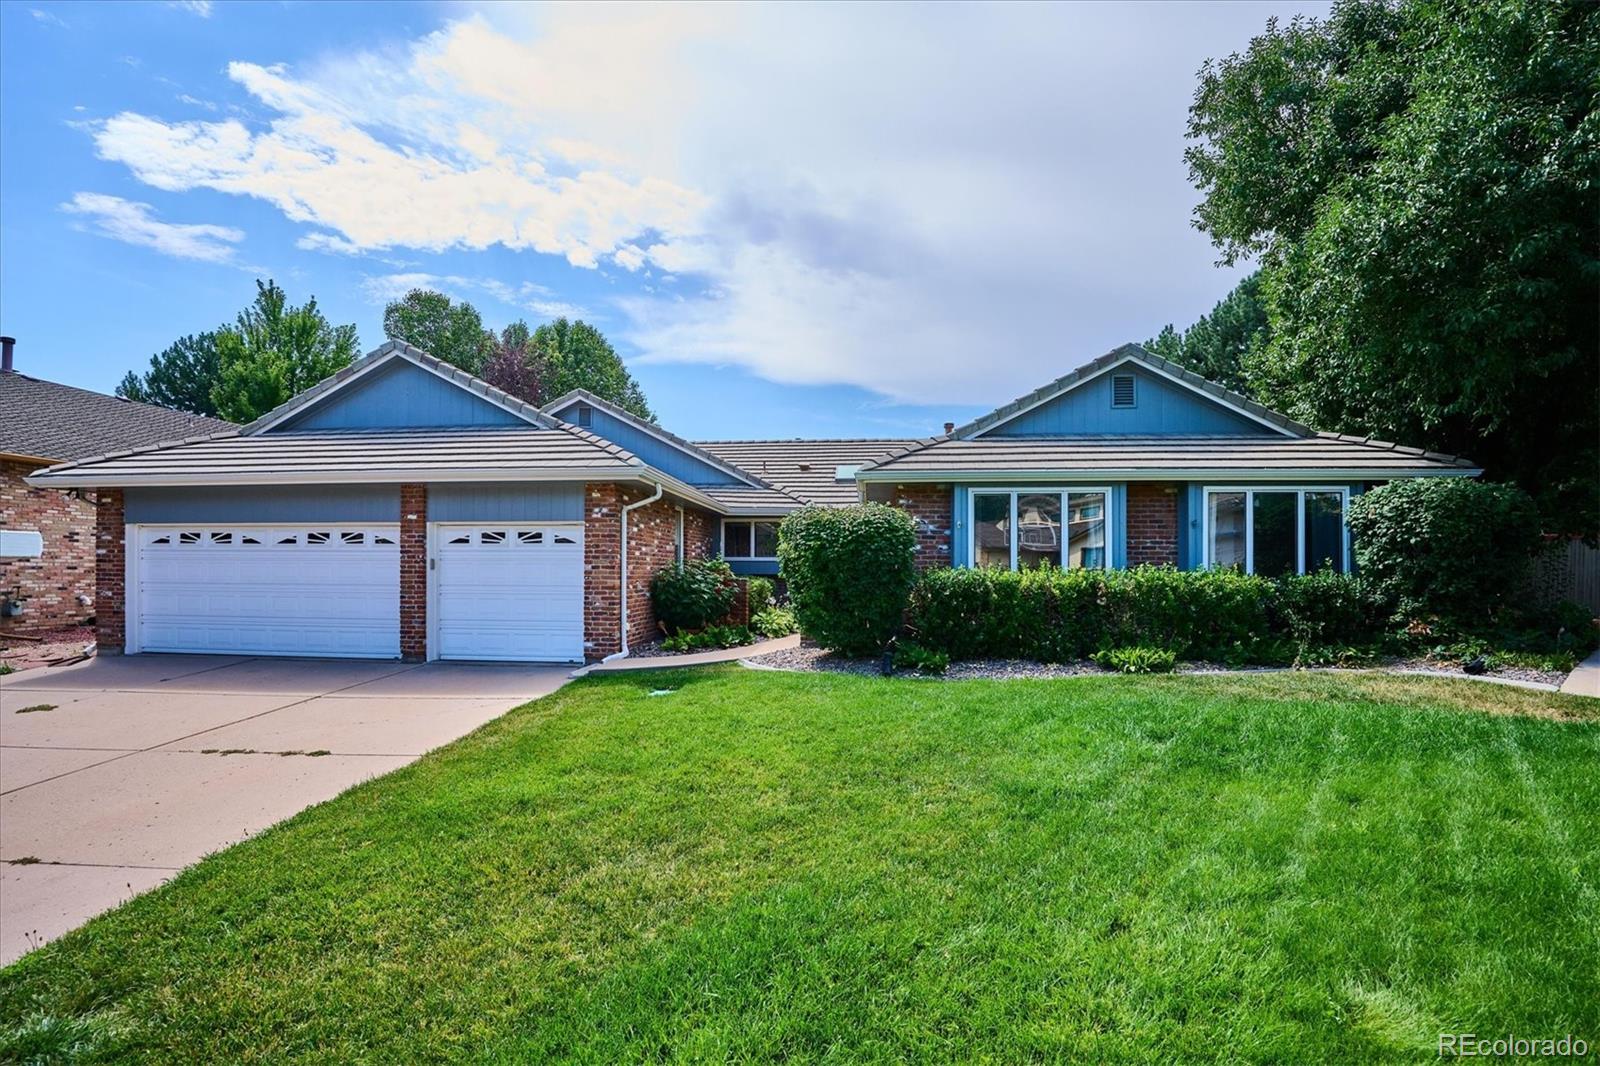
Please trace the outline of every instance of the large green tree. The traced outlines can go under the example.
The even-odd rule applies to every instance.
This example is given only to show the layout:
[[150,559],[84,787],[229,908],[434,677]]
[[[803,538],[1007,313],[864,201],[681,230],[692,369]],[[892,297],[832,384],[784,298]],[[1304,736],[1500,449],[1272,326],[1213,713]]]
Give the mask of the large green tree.
[[218,331],[208,331],[183,337],[151,358],[149,369],[142,375],[135,371],[128,372],[116,389],[116,394],[128,399],[215,417],[217,411],[211,395],[220,375],[220,363],[217,348]]
[[413,289],[400,299],[386,304],[383,322],[387,338],[403,341],[475,375],[495,349],[495,335],[484,327],[480,313],[470,302],[455,302],[447,295],[433,290]]
[[348,365],[357,353],[358,343],[355,325],[332,326],[318,308],[314,296],[299,308],[289,304],[284,291],[272,281],[257,282],[258,293],[255,302],[238,315],[235,325],[218,332],[216,344],[220,370],[211,398],[219,416],[237,422],[249,422]]
[[1244,357],[1247,382],[1260,400],[1323,428],[1396,439],[1471,457],[1493,477],[1517,480],[1538,498],[1549,529],[1594,534],[1600,527],[1600,124],[1600,6],[1551,0],[1342,0],[1326,20],[1297,19],[1286,27],[1272,21],[1244,52],[1203,67],[1190,118],[1189,168],[1204,197],[1195,217],[1229,261],[1258,258],[1271,337]]
[[1260,293],[1260,274],[1256,272],[1247,276],[1222,300],[1186,330],[1180,332],[1170,323],[1145,344],[1146,349],[1236,391],[1249,394],[1250,388],[1245,376],[1244,361],[1249,352],[1263,350],[1271,336],[1267,310]]
[[546,362],[544,393],[547,399],[554,399],[575,388],[583,388],[651,422],[655,418],[640,387],[612,346],[596,328],[584,322],[559,318],[536,328],[532,335],[532,342],[544,355]]

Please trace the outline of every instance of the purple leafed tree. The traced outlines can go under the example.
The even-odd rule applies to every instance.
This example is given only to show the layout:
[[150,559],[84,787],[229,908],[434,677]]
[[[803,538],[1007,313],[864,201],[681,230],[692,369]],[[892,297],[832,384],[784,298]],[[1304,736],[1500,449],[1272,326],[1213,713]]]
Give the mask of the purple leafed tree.
[[483,365],[481,375],[484,381],[525,402],[536,405],[542,402],[541,353],[531,345],[497,342],[493,352]]

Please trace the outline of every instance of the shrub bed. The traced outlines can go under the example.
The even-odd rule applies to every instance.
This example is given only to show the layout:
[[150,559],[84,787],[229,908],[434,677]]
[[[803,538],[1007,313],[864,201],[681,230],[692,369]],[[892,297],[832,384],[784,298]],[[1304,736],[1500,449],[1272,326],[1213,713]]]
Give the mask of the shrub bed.
[[690,561],[661,570],[651,580],[650,593],[656,618],[670,636],[703,629],[726,618],[734,605],[738,590],[738,580],[727,563],[720,559],[703,559]]

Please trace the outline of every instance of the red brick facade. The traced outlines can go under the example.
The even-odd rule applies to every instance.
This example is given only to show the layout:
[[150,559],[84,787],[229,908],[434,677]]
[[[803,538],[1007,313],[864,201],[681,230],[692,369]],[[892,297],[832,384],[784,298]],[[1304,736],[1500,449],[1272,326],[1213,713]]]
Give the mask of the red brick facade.
[[908,513],[915,523],[917,537],[916,564],[919,570],[952,566],[953,488],[946,484],[906,484],[893,486],[892,492],[884,496],[878,491],[872,491],[872,497],[888,503]]
[[1176,566],[1178,561],[1178,484],[1169,482],[1130,482],[1127,487],[1127,527],[1126,531],[1127,565],[1133,567],[1145,564]]
[[0,559],[0,600],[21,602],[23,614],[13,617],[0,616],[0,632],[32,633],[79,625],[95,615],[95,503],[61,490],[36,488],[25,483],[24,477],[44,464],[36,462],[0,461],[0,529],[39,531],[43,541],[42,555],[35,559]]
[[404,484],[400,490],[400,577],[400,646],[402,659],[406,661],[421,661],[427,659],[427,486],[423,484]]
[[124,496],[120,489],[103,489],[98,492],[95,528],[95,566],[96,588],[95,607],[97,651],[101,654],[121,654],[126,648],[126,568]]
[[[653,490],[642,486],[593,483],[586,486],[584,514],[585,595],[584,634],[586,657],[594,661],[620,651],[621,601],[620,533],[622,507],[653,495]],[[631,646],[660,637],[649,594],[650,579],[660,570],[676,563],[678,506],[669,496],[629,513],[628,640]],[[685,558],[706,558],[715,551],[717,521],[714,516],[686,507],[683,512]]]

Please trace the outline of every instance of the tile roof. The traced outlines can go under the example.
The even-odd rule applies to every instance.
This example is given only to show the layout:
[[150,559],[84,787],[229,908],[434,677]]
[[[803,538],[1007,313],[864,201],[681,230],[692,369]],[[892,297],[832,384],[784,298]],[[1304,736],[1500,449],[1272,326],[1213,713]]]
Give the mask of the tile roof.
[[966,478],[1016,474],[1111,476],[1123,475],[1234,476],[1303,472],[1376,479],[1437,473],[1472,474],[1479,472],[1468,460],[1365,438],[1319,433],[1309,437],[1125,436],[1085,436],[1065,438],[989,437],[975,439],[937,438],[903,450],[861,472],[863,479],[892,480],[901,476],[962,476]]
[[760,477],[805,502],[829,505],[844,505],[858,502],[858,488],[853,480],[839,481],[835,475],[837,466],[865,464],[915,443],[909,439],[871,439],[701,441],[698,447],[751,474]]
[[129,484],[283,483],[479,479],[520,479],[529,476],[612,471],[636,474],[643,464],[624,449],[586,433],[562,426],[548,430],[531,426],[396,430],[293,431],[251,435],[234,433],[158,447],[133,450],[52,468],[40,475],[51,482],[114,486]]
[[75,460],[113,450],[147,446],[158,442],[235,429],[230,422],[120,398],[43,380],[15,372],[0,372],[0,453],[58,462]]
[[743,485],[729,485],[707,486],[701,485],[696,489],[733,513],[752,514],[782,514],[803,506],[805,502],[793,495],[774,488]]

